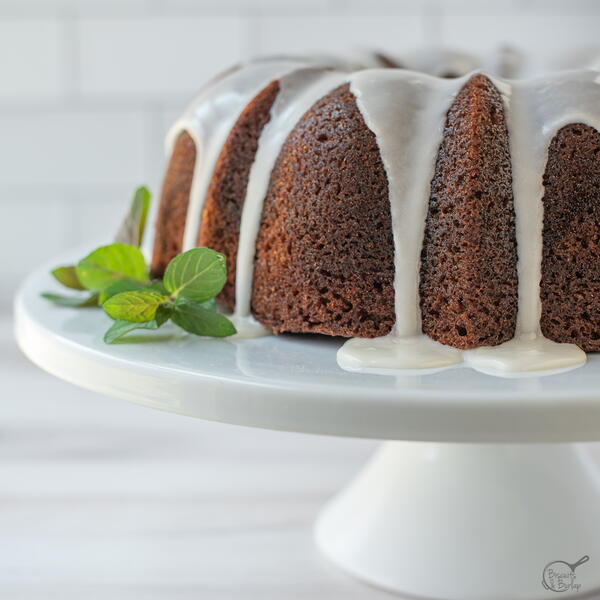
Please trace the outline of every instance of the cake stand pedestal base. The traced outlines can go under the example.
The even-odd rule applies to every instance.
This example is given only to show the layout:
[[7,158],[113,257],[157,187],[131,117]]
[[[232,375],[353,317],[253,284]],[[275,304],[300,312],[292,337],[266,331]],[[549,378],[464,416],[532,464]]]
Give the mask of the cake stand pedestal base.
[[410,442],[386,442],[352,483],[340,493],[323,509],[316,526],[316,539],[320,550],[337,565],[366,582],[413,597],[452,600],[543,600],[557,597],[586,597],[600,590],[600,467],[589,455],[585,444],[446,444]]

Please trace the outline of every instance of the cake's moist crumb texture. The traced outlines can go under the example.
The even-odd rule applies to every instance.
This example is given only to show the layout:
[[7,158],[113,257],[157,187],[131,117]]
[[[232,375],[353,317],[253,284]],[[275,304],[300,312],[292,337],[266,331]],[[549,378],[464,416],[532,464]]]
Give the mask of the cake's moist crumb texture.
[[180,133],[175,142],[162,188],[161,198],[156,225],[155,237],[151,267],[152,273],[156,276],[162,276],[167,265],[171,259],[181,252],[189,199],[196,158],[196,150],[194,141],[186,131]]
[[460,91],[448,112],[433,179],[422,253],[420,293],[423,332],[435,340],[462,349],[499,344],[512,338],[515,331],[517,311],[517,264],[515,222],[508,134],[501,95],[488,78],[482,75],[474,75]]
[[394,322],[394,275],[393,244],[387,180],[375,137],[365,124],[348,85],[343,85],[322,98],[303,116],[286,141],[274,168],[264,207],[261,230],[257,242],[252,308],[255,318],[276,332],[310,332],[344,336],[374,337],[388,334]]
[[543,199],[544,209],[543,254],[541,288],[542,311],[541,326],[543,334],[554,341],[574,343],[586,351],[600,351],[600,133],[591,127],[581,124],[571,124],[560,129],[550,144],[544,179],[545,194]]
[[225,254],[227,265],[227,282],[218,298],[232,311],[235,304],[235,274],[241,215],[251,168],[258,148],[260,134],[270,118],[270,110],[279,92],[279,81],[274,81],[259,93],[245,108],[230,132],[217,161],[207,192],[198,239],[198,245],[209,247]]

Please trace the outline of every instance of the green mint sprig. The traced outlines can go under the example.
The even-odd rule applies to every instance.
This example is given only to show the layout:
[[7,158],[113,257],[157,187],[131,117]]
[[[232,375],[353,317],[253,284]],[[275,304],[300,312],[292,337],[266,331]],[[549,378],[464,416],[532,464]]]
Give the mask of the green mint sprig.
[[126,280],[142,284],[149,283],[148,269],[143,254],[139,248],[121,243],[115,243],[99,247],[84,258],[80,260],[75,269],[78,280],[85,289],[101,292],[116,282]]
[[175,257],[167,267],[163,281],[164,293],[153,289],[125,291],[114,295],[104,302],[103,307],[105,312],[118,323],[111,328],[105,337],[111,339],[120,331],[128,332],[140,327],[154,329],[159,327],[169,319],[185,331],[201,336],[226,337],[237,333],[230,320],[215,311],[214,297],[220,292],[226,282],[226,269],[225,256],[208,248],[195,248]]
[[217,312],[215,298],[226,282],[226,263],[224,255],[208,248],[196,248],[179,255],[170,262],[165,272],[164,280],[151,280],[148,267],[140,249],[149,208],[150,194],[146,188],[137,188],[131,206],[119,233],[117,242],[98,248],[79,261],[76,265],[62,266],[53,270],[52,274],[57,281],[71,290],[88,291],[88,295],[68,296],[45,292],[42,296],[60,306],[74,307],[99,306],[115,321],[104,336],[105,343],[114,343],[132,331],[140,329],[156,330],[170,320],[185,331],[201,336],[224,337],[237,333],[230,320]]
[[116,243],[99,247],[82,259],[75,266],[64,266],[53,269],[51,273],[58,282],[72,290],[92,292],[86,295],[70,296],[51,293],[42,294],[42,296],[60,306],[75,307],[86,307],[102,305],[106,299],[115,293],[133,289],[143,289],[151,284],[148,273],[148,268],[142,253],[139,248],[121,243]]
[[98,307],[98,294],[92,294],[84,297],[80,296],[69,296],[53,293],[46,292],[41,294],[42,297],[52,302],[58,306],[75,308],[92,307]]
[[79,280],[77,275],[75,266],[64,266],[62,267],[58,267],[52,270],[51,273],[61,284],[68,288],[81,291],[86,289]]

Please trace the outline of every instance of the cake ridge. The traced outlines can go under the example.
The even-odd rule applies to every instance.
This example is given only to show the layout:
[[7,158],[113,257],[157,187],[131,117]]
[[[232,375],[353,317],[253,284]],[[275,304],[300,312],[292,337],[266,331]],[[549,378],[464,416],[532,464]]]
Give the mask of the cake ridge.
[[248,335],[258,335],[260,331],[251,317],[251,302],[256,241],[261,221],[263,205],[275,162],[287,137],[305,112],[320,98],[347,79],[347,74],[315,67],[306,67],[292,72],[279,78],[280,92],[271,109],[271,119],[261,133],[258,150],[251,170],[242,211],[236,269],[236,302],[232,318],[241,337]]
[[[355,73],[352,77],[350,89],[357,99],[357,105],[367,125],[375,134],[388,179],[395,253],[395,336],[416,336],[421,334],[421,318],[418,306],[419,290],[414,274],[418,273],[430,188],[436,157],[441,143],[444,123],[449,107],[469,76],[453,79],[440,79],[408,71],[372,70]],[[394,105],[388,101],[389,96],[394,98]]]

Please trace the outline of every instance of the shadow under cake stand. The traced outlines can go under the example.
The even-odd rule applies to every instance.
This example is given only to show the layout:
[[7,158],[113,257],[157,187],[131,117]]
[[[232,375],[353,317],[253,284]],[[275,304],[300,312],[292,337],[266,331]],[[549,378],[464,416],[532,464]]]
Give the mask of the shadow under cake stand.
[[584,367],[559,375],[505,380],[462,367],[420,376],[379,376],[344,372],[336,364],[336,351],[342,340],[313,336],[285,336],[235,341],[197,338],[170,328],[138,335],[138,343],[103,344],[101,336],[111,321],[100,311],[59,309],[40,297],[41,292],[55,287],[45,268],[30,275],[16,298],[16,335],[23,352],[36,364],[56,376],[87,389],[165,411],[222,422],[272,429],[387,440],[356,478],[323,508],[315,527],[316,543],[323,554],[344,570],[369,583],[412,597],[463,600],[581,598],[600,592],[600,465],[584,442],[600,440],[600,356],[591,356]]

